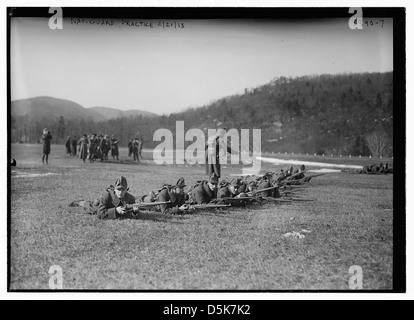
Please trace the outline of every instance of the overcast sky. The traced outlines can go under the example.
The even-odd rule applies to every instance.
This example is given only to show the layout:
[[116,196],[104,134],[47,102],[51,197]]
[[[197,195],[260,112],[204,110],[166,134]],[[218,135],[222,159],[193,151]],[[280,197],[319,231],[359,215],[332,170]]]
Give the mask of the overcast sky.
[[159,20],[152,20],[153,28],[133,27],[125,25],[119,20],[112,25],[72,24],[70,19],[65,19],[62,30],[50,30],[47,18],[11,18],[11,86],[12,100],[41,96],[49,96],[71,100],[85,107],[104,106],[125,110],[138,109],[161,114],[179,111],[191,106],[201,106],[221,97],[244,92],[244,88],[250,88],[265,84],[276,77],[357,72],[384,72],[393,70],[393,55],[392,20],[386,20],[378,25],[358,30],[350,30],[347,19],[290,21],[238,20],[175,20],[184,23],[184,28],[165,28],[158,26]]

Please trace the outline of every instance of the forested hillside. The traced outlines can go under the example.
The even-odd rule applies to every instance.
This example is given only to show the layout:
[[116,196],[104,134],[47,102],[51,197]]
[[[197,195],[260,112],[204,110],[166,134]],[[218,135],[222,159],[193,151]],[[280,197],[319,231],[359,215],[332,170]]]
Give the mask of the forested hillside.
[[[393,139],[393,72],[388,73],[377,73],[309,76],[296,78],[276,78],[267,84],[253,89],[245,89],[243,94],[225,97],[203,107],[188,109],[179,113],[150,118],[140,116],[114,119],[100,122],[93,122],[82,119],[62,119],[47,124],[53,132],[60,133],[63,139],[67,135],[90,133],[102,133],[113,134],[121,141],[121,145],[126,146],[130,138],[137,134],[141,134],[146,142],[145,147],[154,147],[160,142],[152,142],[153,133],[160,128],[167,128],[175,132],[176,121],[185,121],[185,129],[198,128],[205,130],[219,127],[242,129],[262,129],[262,151],[329,154],[378,155],[392,155]],[[22,136],[16,133],[16,125],[20,120],[15,117],[12,121],[12,140],[22,140]],[[45,126],[36,120],[32,120],[27,126]]]

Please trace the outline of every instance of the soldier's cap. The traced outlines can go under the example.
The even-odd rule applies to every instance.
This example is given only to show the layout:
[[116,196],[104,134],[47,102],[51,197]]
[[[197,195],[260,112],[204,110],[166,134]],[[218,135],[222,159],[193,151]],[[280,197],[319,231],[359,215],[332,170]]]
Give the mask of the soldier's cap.
[[116,180],[115,185],[115,189],[122,190],[126,190],[127,188],[127,181],[125,177],[123,176],[121,176]]
[[239,187],[241,186],[241,182],[240,179],[236,178],[231,181],[231,185],[238,188]]
[[301,165],[300,170],[303,170],[301,171],[305,170],[305,166],[303,165]]
[[219,182],[218,186],[221,188],[222,187],[226,187],[230,185],[230,183],[224,180],[223,180]]
[[214,173],[213,172],[210,176],[208,181],[209,183],[217,185],[219,181],[218,178],[218,176]]
[[178,188],[182,188],[186,187],[185,183],[185,179],[183,178],[181,178],[177,181],[176,186]]

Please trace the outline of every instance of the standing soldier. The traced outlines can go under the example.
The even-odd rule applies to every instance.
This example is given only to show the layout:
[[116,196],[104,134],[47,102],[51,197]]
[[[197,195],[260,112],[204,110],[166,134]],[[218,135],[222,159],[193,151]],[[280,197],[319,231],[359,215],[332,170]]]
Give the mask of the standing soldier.
[[118,155],[119,157],[118,140],[114,138],[114,135],[112,135],[111,140],[111,155],[114,160],[116,156],[116,160],[119,160]]
[[65,144],[66,149],[66,153],[67,155],[71,155],[71,136],[68,136]]
[[143,139],[141,136],[138,141],[138,159],[141,159],[139,158],[143,159],[142,154],[143,143]]
[[76,156],[77,152],[77,140],[76,136],[74,136],[71,143],[72,143],[72,155],[75,156]]
[[138,138],[135,138],[132,143],[132,147],[134,160],[135,161],[139,162],[139,157],[138,153],[139,147],[139,142]]
[[133,152],[133,143],[131,138],[128,143],[128,157],[132,157],[131,156]]
[[46,127],[43,131],[42,139],[43,141],[43,151],[42,162],[44,165],[46,160],[46,164],[49,164],[48,159],[48,157],[50,153],[50,147],[51,143],[50,140],[52,140],[52,136],[50,132]]
[[111,149],[109,136],[107,135],[105,135],[106,144],[105,147],[105,160],[109,160],[108,159],[109,150]]
[[78,142],[79,148],[79,158],[83,160],[84,163],[88,155],[88,142],[87,135],[85,134],[80,138]]
[[191,192],[191,198],[194,203],[199,204],[206,204],[210,202],[214,199],[216,198],[216,191],[218,183],[218,178],[216,174],[212,173],[210,176],[208,181],[204,181],[202,182],[194,188]]
[[88,151],[88,157],[90,162],[94,161],[95,160],[96,150],[96,139],[97,139],[95,134],[92,134],[89,140]]
[[100,157],[102,163],[106,156],[107,142],[106,137],[102,136],[102,137],[99,143]]
[[[217,179],[221,177],[220,151],[220,146],[224,147],[223,139],[226,133],[225,129],[219,129],[216,134],[210,137],[205,148],[207,152],[206,153],[206,173],[209,177],[212,173],[216,173]],[[233,152],[236,153],[236,151],[234,151],[229,147],[227,147],[226,150],[229,154]]]

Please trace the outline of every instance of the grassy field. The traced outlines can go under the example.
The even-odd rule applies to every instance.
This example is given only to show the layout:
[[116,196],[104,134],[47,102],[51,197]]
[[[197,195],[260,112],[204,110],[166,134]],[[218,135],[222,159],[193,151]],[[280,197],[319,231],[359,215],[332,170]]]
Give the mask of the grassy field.
[[[349,268],[354,265],[362,266],[363,273],[363,288],[369,290],[392,290],[393,256],[393,194],[392,175],[364,175],[345,173],[330,174],[312,179],[308,188],[298,196],[317,199],[313,202],[297,202],[285,204],[267,204],[224,210],[201,211],[191,215],[171,216],[154,213],[141,214],[140,220],[101,221],[90,215],[70,211],[68,204],[77,198],[93,199],[104,193],[106,188],[121,174],[127,177],[133,195],[143,195],[165,183],[175,183],[181,176],[190,184],[205,178],[204,166],[155,166],[150,159],[138,165],[128,159],[126,149],[121,149],[120,163],[83,163],[79,159],[64,155],[64,147],[52,145],[51,166],[41,165],[41,145],[12,144],[11,156],[18,160],[11,173],[10,252],[10,290],[49,289],[49,267],[58,264],[63,270],[63,289],[121,290],[125,289],[146,290],[349,290]],[[285,238],[284,233],[308,229],[305,239]],[[240,171],[240,167],[228,165],[223,169],[225,178]],[[264,165],[262,171],[275,170],[276,166]],[[150,154],[144,153],[144,157],[150,158]],[[337,159],[341,164],[346,159]]]

